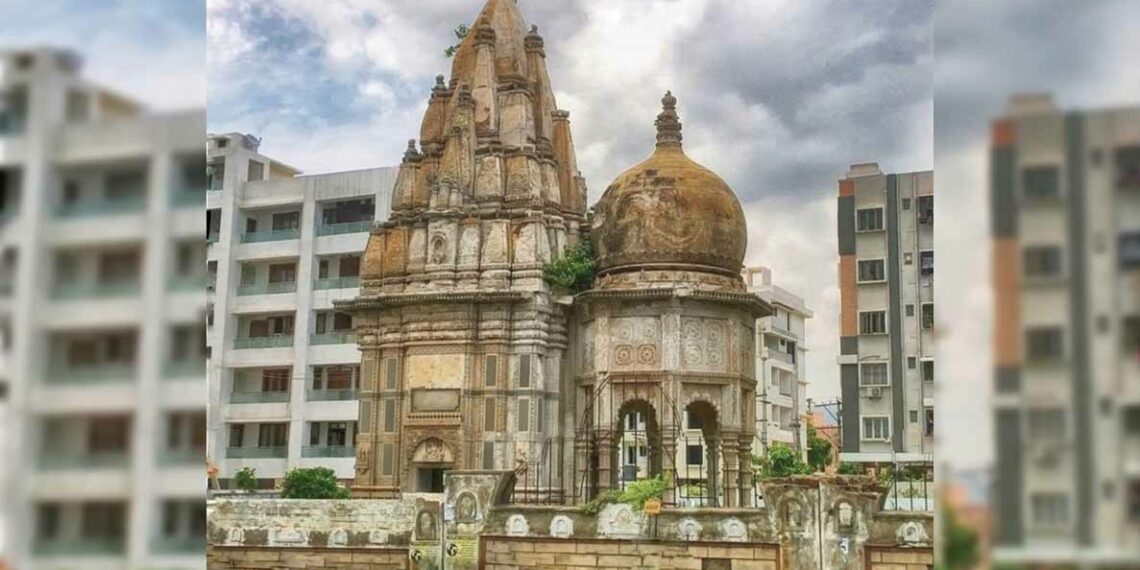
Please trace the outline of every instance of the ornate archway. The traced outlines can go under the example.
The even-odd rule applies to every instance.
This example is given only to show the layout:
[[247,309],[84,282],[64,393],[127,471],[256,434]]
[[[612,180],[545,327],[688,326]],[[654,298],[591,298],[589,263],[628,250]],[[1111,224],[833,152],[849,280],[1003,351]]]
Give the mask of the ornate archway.
[[413,449],[411,456],[411,465],[413,469],[413,475],[414,491],[421,492],[443,493],[444,488],[444,474],[455,467],[455,455],[443,440],[433,437],[428,437],[419,442]]

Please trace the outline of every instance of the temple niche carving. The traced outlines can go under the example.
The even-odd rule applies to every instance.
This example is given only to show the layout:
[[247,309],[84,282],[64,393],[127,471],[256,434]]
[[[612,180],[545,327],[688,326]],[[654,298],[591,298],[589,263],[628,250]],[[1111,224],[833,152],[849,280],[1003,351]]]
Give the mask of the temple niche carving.
[[[746,290],[740,275],[747,239],[744,214],[733,192],[720,177],[685,156],[675,97],[666,93],[657,120],[657,145],[649,158],[620,175],[597,202],[591,228],[586,226],[586,185],[578,170],[567,112],[557,108],[546,66],[545,44],[536,27],[527,27],[515,0],[489,0],[455,54],[450,79],[438,76],[431,92],[418,139],[409,141],[393,191],[390,219],[374,228],[362,261],[362,295],[336,306],[354,314],[363,361],[355,496],[390,497],[405,492],[442,492],[444,473],[456,470],[513,470],[519,475],[514,499],[585,500],[634,480],[671,473],[665,503],[691,501],[694,488],[702,506],[741,506],[752,501],[751,442],[754,437],[756,381],[751,357],[755,319],[770,313],[770,306]],[[574,295],[550,288],[541,268],[588,232],[596,247],[598,272],[591,289]],[[691,451],[695,437],[701,453]]]

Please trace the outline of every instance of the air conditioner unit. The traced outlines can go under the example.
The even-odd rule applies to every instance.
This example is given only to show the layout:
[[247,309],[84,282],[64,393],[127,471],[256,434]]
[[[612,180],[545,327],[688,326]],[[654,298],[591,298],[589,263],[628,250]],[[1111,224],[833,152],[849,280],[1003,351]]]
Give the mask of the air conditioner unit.
[[882,396],[882,388],[878,387],[872,387],[868,389],[868,397],[871,399],[880,399]]

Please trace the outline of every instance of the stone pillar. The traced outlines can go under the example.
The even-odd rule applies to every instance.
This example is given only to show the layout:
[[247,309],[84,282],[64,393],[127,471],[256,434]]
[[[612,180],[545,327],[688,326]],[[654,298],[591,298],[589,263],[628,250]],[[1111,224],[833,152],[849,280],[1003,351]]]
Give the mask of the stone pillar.
[[597,477],[598,487],[599,493],[614,487],[615,468],[613,464],[614,456],[614,443],[613,433],[606,431],[598,434],[596,441],[596,447],[598,460]]
[[724,495],[726,502],[725,506],[731,508],[737,508],[741,506],[741,496],[739,484],[739,467],[741,460],[736,442],[736,434],[727,433],[720,442],[724,457],[724,475],[723,479],[726,486]]
[[[676,470],[677,443],[679,435],[671,423],[666,420],[666,415],[662,414],[661,425],[660,423],[662,467],[671,466]],[[676,480],[679,475],[676,471],[664,474],[665,485],[664,500],[665,504],[672,504],[676,502]]]
[[740,505],[744,507],[750,507],[754,506],[752,500],[754,487],[752,463],[751,450],[752,436],[748,434],[743,434],[738,437],[737,444],[738,454],[740,458],[739,473],[739,486]]

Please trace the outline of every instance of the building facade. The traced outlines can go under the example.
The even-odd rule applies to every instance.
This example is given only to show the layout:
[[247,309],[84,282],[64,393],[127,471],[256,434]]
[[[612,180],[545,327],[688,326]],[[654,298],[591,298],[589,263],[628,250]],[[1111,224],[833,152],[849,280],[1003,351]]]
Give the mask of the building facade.
[[1059,110],[1048,96],[1017,96],[992,126],[991,159],[991,230],[993,238],[994,331],[995,525],[995,560],[1059,563],[1080,562],[1136,565],[1140,543],[1140,454],[1136,454],[1140,420],[1140,365],[1136,364],[1140,326],[1136,267],[1140,266],[1140,114],[1138,107],[1078,112]]
[[797,451],[805,461],[807,457],[807,423],[804,419],[809,412],[806,399],[808,381],[806,370],[806,320],[813,316],[802,298],[772,282],[771,269],[763,267],[745,268],[744,279],[748,289],[769,303],[774,313],[757,321],[756,379],[761,384],[757,391],[757,437],[753,445],[753,454],[766,455],[771,443],[781,443]]
[[259,153],[259,140],[247,135],[233,133],[208,136],[207,248],[210,310],[208,345],[209,434],[206,445],[210,462],[218,468],[219,487],[232,488],[232,478],[243,469],[253,469],[261,487],[269,489],[291,468],[324,466],[333,469],[339,479],[353,478],[361,362],[351,315],[334,309],[333,303],[359,295],[361,258],[373,224],[386,218],[397,169],[382,168],[309,176]]
[[933,171],[885,175],[875,163],[853,165],[838,185],[838,235],[840,306],[840,373],[842,400],[841,461],[863,463],[932,462],[934,423],[934,238],[933,224],[934,194]]
[[201,136],[205,126],[205,112],[151,113],[137,102],[83,79],[79,57],[68,51],[45,49],[0,53],[0,326],[11,400],[3,432],[10,445],[2,468],[7,474],[2,509],[8,523],[1,552],[18,568],[203,568],[204,529],[205,397],[203,393],[206,265],[200,224],[207,186]]

